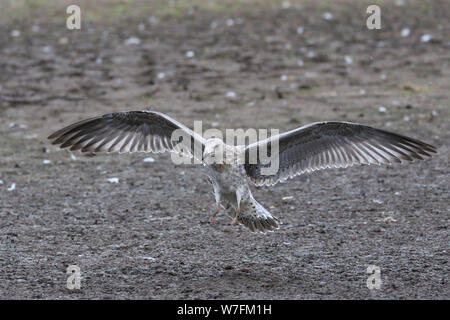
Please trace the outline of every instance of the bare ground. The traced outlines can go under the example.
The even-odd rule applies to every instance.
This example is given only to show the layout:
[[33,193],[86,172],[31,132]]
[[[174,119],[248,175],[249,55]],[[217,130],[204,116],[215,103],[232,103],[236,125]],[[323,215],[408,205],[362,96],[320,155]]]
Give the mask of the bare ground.
[[[237,298],[280,299],[449,299],[449,185],[450,74],[449,3],[445,1],[407,2],[407,6],[382,5],[382,30],[367,30],[363,2],[334,4],[322,1],[291,5],[288,10],[262,2],[249,6],[209,7],[161,13],[151,18],[144,10],[107,23],[94,19],[84,21],[82,31],[68,31],[61,20],[39,16],[1,24],[0,43],[0,132],[0,298],[53,299],[172,299],[181,298],[232,299]],[[266,234],[254,234],[239,226],[229,226],[229,217],[223,213],[215,226],[206,223],[215,203],[209,186],[192,166],[174,166],[167,155],[153,155],[155,162],[142,162],[147,155],[99,155],[92,157],[71,154],[50,146],[45,136],[60,127],[86,117],[121,110],[143,109],[149,107],[167,113],[191,127],[194,120],[203,120],[204,128],[278,128],[282,132],[314,121],[343,120],[367,124],[408,135],[438,146],[438,154],[427,161],[392,167],[369,166],[327,171],[299,177],[270,189],[255,189],[255,197],[283,222],[279,230]],[[82,273],[81,290],[66,289],[66,266],[79,265]],[[368,265],[380,266],[382,283],[381,290],[369,290],[366,285]],[[139,45],[124,45],[131,36],[142,40]],[[401,37],[401,29],[408,27],[412,31],[408,37]],[[334,15],[330,22],[321,17],[327,10]],[[428,43],[419,41],[424,33],[433,36]],[[106,181],[114,176],[120,179],[118,185]],[[185,55],[190,49],[196,54],[192,59]],[[299,26],[305,27],[302,36],[296,32]],[[20,36],[12,37],[13,30],[20,30]],[[227,97],[228,92],[235,92],[236,98]],[[293,200],[283,201],[284,196],[293,196]]]

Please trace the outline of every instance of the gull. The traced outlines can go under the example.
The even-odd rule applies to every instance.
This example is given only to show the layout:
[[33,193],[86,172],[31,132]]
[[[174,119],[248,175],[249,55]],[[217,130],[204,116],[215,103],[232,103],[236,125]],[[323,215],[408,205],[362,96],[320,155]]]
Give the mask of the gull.
[[[218,138],[204,139],[201,134],[197,133],[165,114],[157,111],[144,110],[111,113],[77,122],[55,132],[48,137],[54,145],[76,151],[95,153],[172,152],[196,160],[202,164],[201,168],[212,184],[215,198],[215,211],[208,221],[213,224],[221,208],[226,210],[232,208],[233,224],[241,224],[253,232],[265,232],[277,229],[279,220],[255,200],[250,189],[250,185],[263,186],[272,186],[295,176],[329,168],[344,168],[355,165],[386,164],[409,162],[415,159],[422,160],[437,151],[434,146],[412,138],[357,123],[330,121],[312,123],[299,128],[246,145],[228,145]],[[263,172],[271,163],[263,162],[261,156],[251,161],[251,154],[257,154],[264,149],[269,153],[277,151],[277,155],[272,162],[277,162],[277,170],[269,173]],[[183,138],[174,137],[174,132],[182,132]],[[224,155],[225,161],[217,161],[219,154]]]

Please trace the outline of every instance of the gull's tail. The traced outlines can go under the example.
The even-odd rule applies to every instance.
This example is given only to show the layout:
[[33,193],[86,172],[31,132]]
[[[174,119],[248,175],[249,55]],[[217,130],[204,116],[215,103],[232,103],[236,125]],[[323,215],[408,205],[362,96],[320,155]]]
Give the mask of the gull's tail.
[[238,222],[242,224],[253,232],[263,232],[271,231],[278,228],[278,219],[274,217],[259,203],[254,199],[250,192],[249,198],[245,200],[240,203],[240,212],[238,216]]

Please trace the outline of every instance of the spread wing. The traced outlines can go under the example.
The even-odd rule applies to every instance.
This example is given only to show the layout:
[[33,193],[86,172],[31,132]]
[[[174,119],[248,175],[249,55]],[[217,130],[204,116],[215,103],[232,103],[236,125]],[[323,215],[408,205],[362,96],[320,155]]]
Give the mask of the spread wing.
[[153,152],[158,153],[168,151],[175,152],[201,160],[205,144],[205,140],[199,135],[177,121],[162,113],[153,111],[131,111],[125,112],[112,113],[84,120],[68,126],[50,135],[48,139],[52,140],[52,144],[60,145],[61,148],[69,148],[73,151],[78,149],[82,152],[116,152],[120,153],[133,152]]
[[[321,122],[311,124],[250,145],[244,150],[246,161],[244,165],[247,174],[250,180],[257,185],[272,185],[301,174],[328,168],[343,168],[357,164],[389,164],[420,159],[436,152],[436,147],[411,138],[386,131],[359,124],[344,122]],[[271,138],[278,141],[279,158],[274,156],[274,160],[264,163],[260,162],[259,149],[264,146],[268,156],[271,156],[272,143]],[[278,161],[278,171],[272,174],[265,175],[261,173],[261,169],[270,166],[272,161]],[[251,163],[249,154],[256,152],[255,161]]]

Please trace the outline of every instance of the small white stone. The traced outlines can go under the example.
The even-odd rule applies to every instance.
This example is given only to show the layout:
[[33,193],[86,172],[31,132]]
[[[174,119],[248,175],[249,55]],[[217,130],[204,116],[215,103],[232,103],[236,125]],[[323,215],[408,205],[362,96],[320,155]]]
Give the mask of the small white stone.
[[405,121],[406,122],[410,120],[410,117],[406,115],[403,117],[404,122]]
[[365,95],[366,94],[366,90],[364,89],[360,89],[359,92],[360,95]]
[[212,127],[216,127],[220,125],[219,124],[218,122],[212,122],[211,125]]
[[165,77],[165,73],[161,72],[159,74],[158,72],[157,78],[160,79],[164,79]]
[[98,64],[102,64],[103,63],[103,59],[101,57],[97,57],[95,62]]
[[9,124],[9,128],[15,128],[26,129],[28,128],[27,125],[22,124],[14,122],[12,122]]
[[232,91],[230,91],[226,93],[226,97],[229,98],[233,99],[236,98],[236,93]]
[[282,4],[282,8],[285,9],[291,8],[290,7],[291,5],[289,1],[284,1]]
[[52,49],[50,46],[44,46],[43,48],[42,46],[42,51],[45,53],[50,53]]
[[300,67],[304,66],[304,63],[302,59],[298,59],[297,61],[297,65]]
[[186,52],[186,57],[189,58],[193,58],[195,55],[194,51],[190,51],[192,50]]
[[147,20],[150,24],[155,25],[159,23],[159,19],[157,17],[153,16],[149,17]]
[[246,106],[247,107],[253,107],[254,106],[256,102],[255,101],[251,101],[247,103]]
[[395,195],[399,196],[397,195],[401,195],[401,192],[397,191],[396,190]]
[[49,164],[52,162],[50,160],[46,159],[44,161],[43,159],[43,164]]
[[142,42],[141,41],[139,38],[135,37],[131,37],[129,38],[124,41],[124,45],[128,46],[131,45],[138,45]]
[[315,56],[315,52],[314,51],[310,51],[307,53],[307,57],[309,58],[313,58]]
[[227,19],[226,24],[228,25],[226,26],[232,27],[235,23],[233,19]]
[[16,188],[16,184],[14,183],[10,184],[12,185],[6,190],[10,191],[14,191]]
[[283,75],[285,74],[281,75],[280,79],[282,80],[280,81],[287,81],[288,78],[287,75]]
[[218,25],[218,23],[216,21],[212,21],[214,22],[211,22],[210,27],[211,29],[215,29]]
[[384,106],[380,106],[378,109],[379,112],[382,113],[386,113],[387,110],[386,109]]
[[432,110],[431,114],[434,116],[437,116],[438,114],[439,113],[435,110]]
[[408,37],[410,34],[410,30],[409,28],[405,28],[401,30],[401,36],[404,37]]
[[381,74],[380,77],[381,80],[385,80],[387,78],[386,74]]
[[3,185],[4,184],[3,180],[0,179],[0,185]]
[[147,257],[141,257],[145,260],[156,261],[156,259],[150,256],[145,256]]
[[396,0],[395,3],[397,6],[403,6],[404,4],[404,0]]
[[348,56],[345,56],[345,60],[346,64],[352,64],[353,62],[353,61],[352,57]]
[[142,32],[143,31],[145,30],[145,24],[141,23],[138,25],[138,30]]
[[304,28],[302,27],[298,27],[297,29],[297,33],[298,35],[302,35],[304,32]]
[[286,196],[281,198],[283,199],[281,200],[285,201],[289,201],[293,199],[293,196]]
[[19,37],[21,34],[22,33],[18,30],[14,30],[11,32],[11,36],[14,37]]
[[77,159],[77,157],[73,154],[71,154],[71,159],[74,161],[78,160]]
[[326,13],[323,13],[322,17],[324,18],[322,19],[328,20],[328,21],[333,19],[333,17],[332,13],[328,12],[324,12]]
[[430,37],[432,36],[428,34],[424,34],[424,36],[423,34],[420,40],[421,42],[426,43],[430,41],[432,37]]
[[108,182],[118,184],[119,182],[119,178],[108,178],[107,180]]
[[378,199],[373,199],[372,201],[377,204],[383,204],[383,201]]
[[143,161],[147,163],[151,163],[155,162],[155,159],[152,157],[148,157],[143,160]]

